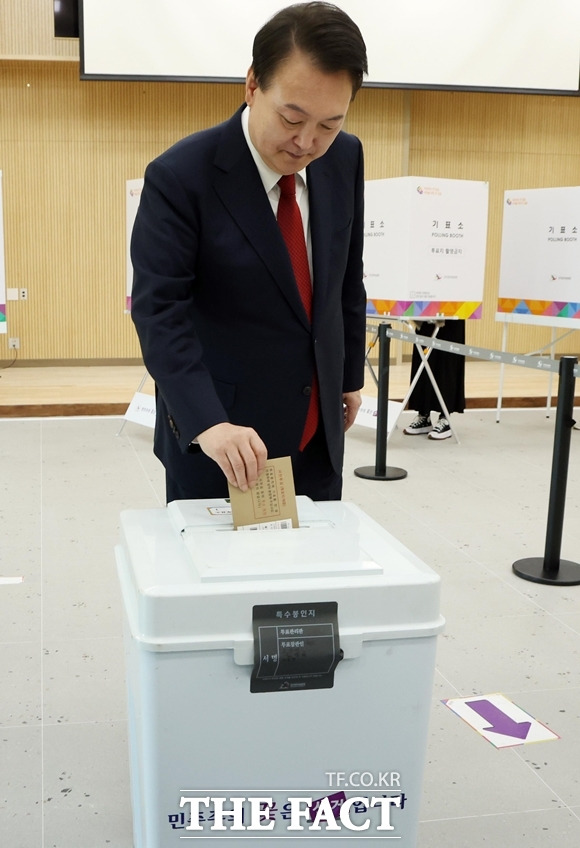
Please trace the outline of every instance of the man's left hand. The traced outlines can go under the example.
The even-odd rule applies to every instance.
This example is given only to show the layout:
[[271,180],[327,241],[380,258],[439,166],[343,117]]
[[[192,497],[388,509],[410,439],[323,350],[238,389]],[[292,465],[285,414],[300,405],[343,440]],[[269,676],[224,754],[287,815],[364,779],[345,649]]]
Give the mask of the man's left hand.
[[362,402],[361,394],[359,390],[354,392],[343,393],[344,417],[344,428],[345,432],[352,426],[354,422]]

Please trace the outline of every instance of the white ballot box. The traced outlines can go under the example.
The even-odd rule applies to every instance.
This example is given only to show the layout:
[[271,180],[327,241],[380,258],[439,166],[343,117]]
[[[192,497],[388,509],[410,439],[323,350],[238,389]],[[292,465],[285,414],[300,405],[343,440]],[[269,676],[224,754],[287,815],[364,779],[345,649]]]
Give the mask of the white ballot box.
[[227,838],[232,848],[259,839],[272,848],[307,848],[313,838],[325,838],[329,848],[347,836],[360,845],[366,838],[394,838],[399,848],[415,847],[435,660],[436,638],[444,624],[439,612],[439,576],[358,508],[346,502],[317,502],[297,497],[300,528],[259,532],[234,530],[227,500],[175,501],[166,508],[123,512],[116,556],[124,606],[131,780],[135,848],[170,848],[187,845],[189,839]]

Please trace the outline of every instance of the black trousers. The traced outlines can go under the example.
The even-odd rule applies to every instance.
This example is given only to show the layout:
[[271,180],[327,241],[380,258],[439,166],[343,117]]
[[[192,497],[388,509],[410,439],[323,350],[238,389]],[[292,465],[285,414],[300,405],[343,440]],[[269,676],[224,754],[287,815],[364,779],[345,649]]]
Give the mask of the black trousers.
[[[342,493],[342,475],[337,474],[332,467],[322,426],[320,426],[311,441],[302,452],[298,452],[292,458],[292,464],[296,495],[306,495],[315,501],[340,500]],[[193,478],[186,484],[173,480],[166,471],[166,498],[168,503],[174,500],[181,500],[219,498],[228,498],[227,480],[218,465],[208,457],[204,457],[207,461],[207,467],[203,477],[203,483]]]
[[[465,406],[465,360],[463,356],[445,351],[433,349],[427,360],[449,413],[458,412],[463,413]],[[408,402],[408,409],[414,410],[420,413],[442,412],[441,405],[434,390],[426,370],[423,370]],[[438,339],[465,344],[465,321],[460,319],[447,320],[436,335]],[[436,325],[431,322],[422,322],[417,329],[417,335],[432,336]],[[421,361],[419,353],[414,345],[412,359],[411,382],[417,372]]]

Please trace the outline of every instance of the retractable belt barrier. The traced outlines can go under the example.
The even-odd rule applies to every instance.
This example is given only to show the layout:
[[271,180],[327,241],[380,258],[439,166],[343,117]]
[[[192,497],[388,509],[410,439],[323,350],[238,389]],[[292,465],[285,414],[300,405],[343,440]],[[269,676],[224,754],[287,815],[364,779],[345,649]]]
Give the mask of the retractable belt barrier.
[[[543,558],[537,557],[519,560],[512,564],[513,572],[523,579],[550,585],[580,585],[580,564],[560,559],[571,435],[575,423],[573,416],[575,380],[580,374],[576,356],[562,356],[559,361],[538,359],[534,356],[501,352],[393,329],[388,323],[382,321],[377,324],[367,323],[366,328],[368,333],[376,333],[379,347],[378,405],[376,465],[374,469],[367,467],[354,470],[357,476],[378,480],[403,479],[407,472],[402,469],[389,469],[386,465],[386,446],[387,436],[386,413],[388,401],[388,380],[390,339],[394,338],[422,346],[477,359],[559,373],[559,381],[545,549]],[[392,476],[390,471],[403,472]]]
[[[438,338],[434,338],[394,329],[387,325],[386,335],[390,338],[397,339],[415,344],[419,344],[425,348],[431,348],[469,357],[484,361],[489,361],[530,368],[537,371],[550,371],[559,374],[559,361],[550,359],[540,359],[535,356],[498,351],[465,344],[449,342]],[[368,333],[377,333],[380,324],[367,324],[366,329]],[[580,367],[576,366],[573,371],[574,377],[580,377]]]

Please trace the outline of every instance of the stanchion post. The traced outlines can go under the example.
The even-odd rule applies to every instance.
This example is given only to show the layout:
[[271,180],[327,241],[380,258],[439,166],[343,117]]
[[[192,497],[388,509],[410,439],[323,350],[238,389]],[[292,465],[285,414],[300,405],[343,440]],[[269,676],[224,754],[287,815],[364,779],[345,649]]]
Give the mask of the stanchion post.
[[560,358],[559,371],[559,389],[555,427],[554,445],[547,529],[544,562],[544,571],[551,576],[557,575],[559,567],[564,518],[565,504],[572,428],[574,424],[573,413],[575,386],[574,367],[577,361],[574,357],[567,356]]
[[518,576],[533,582],[558,585],[580,585],[580,564],[560,559],[571,439],[571,431],[574,425],[573,414],[575,382],[574,369],[577,359],[571,356],[562,356],[559,365],[559,384],[555,428],[547,527],[544,558],[528,558],[516,561],[513,565],[513,570]]
[[381,323],[378,330],[379,344],[379,379],[377,405],[377,431],[375,461],[375,470],[378,475],[385,475],[387,466],[386,461],[388,430],[388,407],[389,385],[390,351],[390,338],[387,334],[387,329],[390,325]]
[[378,328],[379,355],[378,378],[377,415],[377,425],[375,463],[374,467],[368,466],[355,469],[355,475],[364,479],[383,480],[391,480],[402,479],[407,476],[407,471],[401,468],[393,467],[387,467],[386,455],[387,449],[388,427],[389,370],[390,366],[390,338],[386,332],[391,326],[382,322]]

